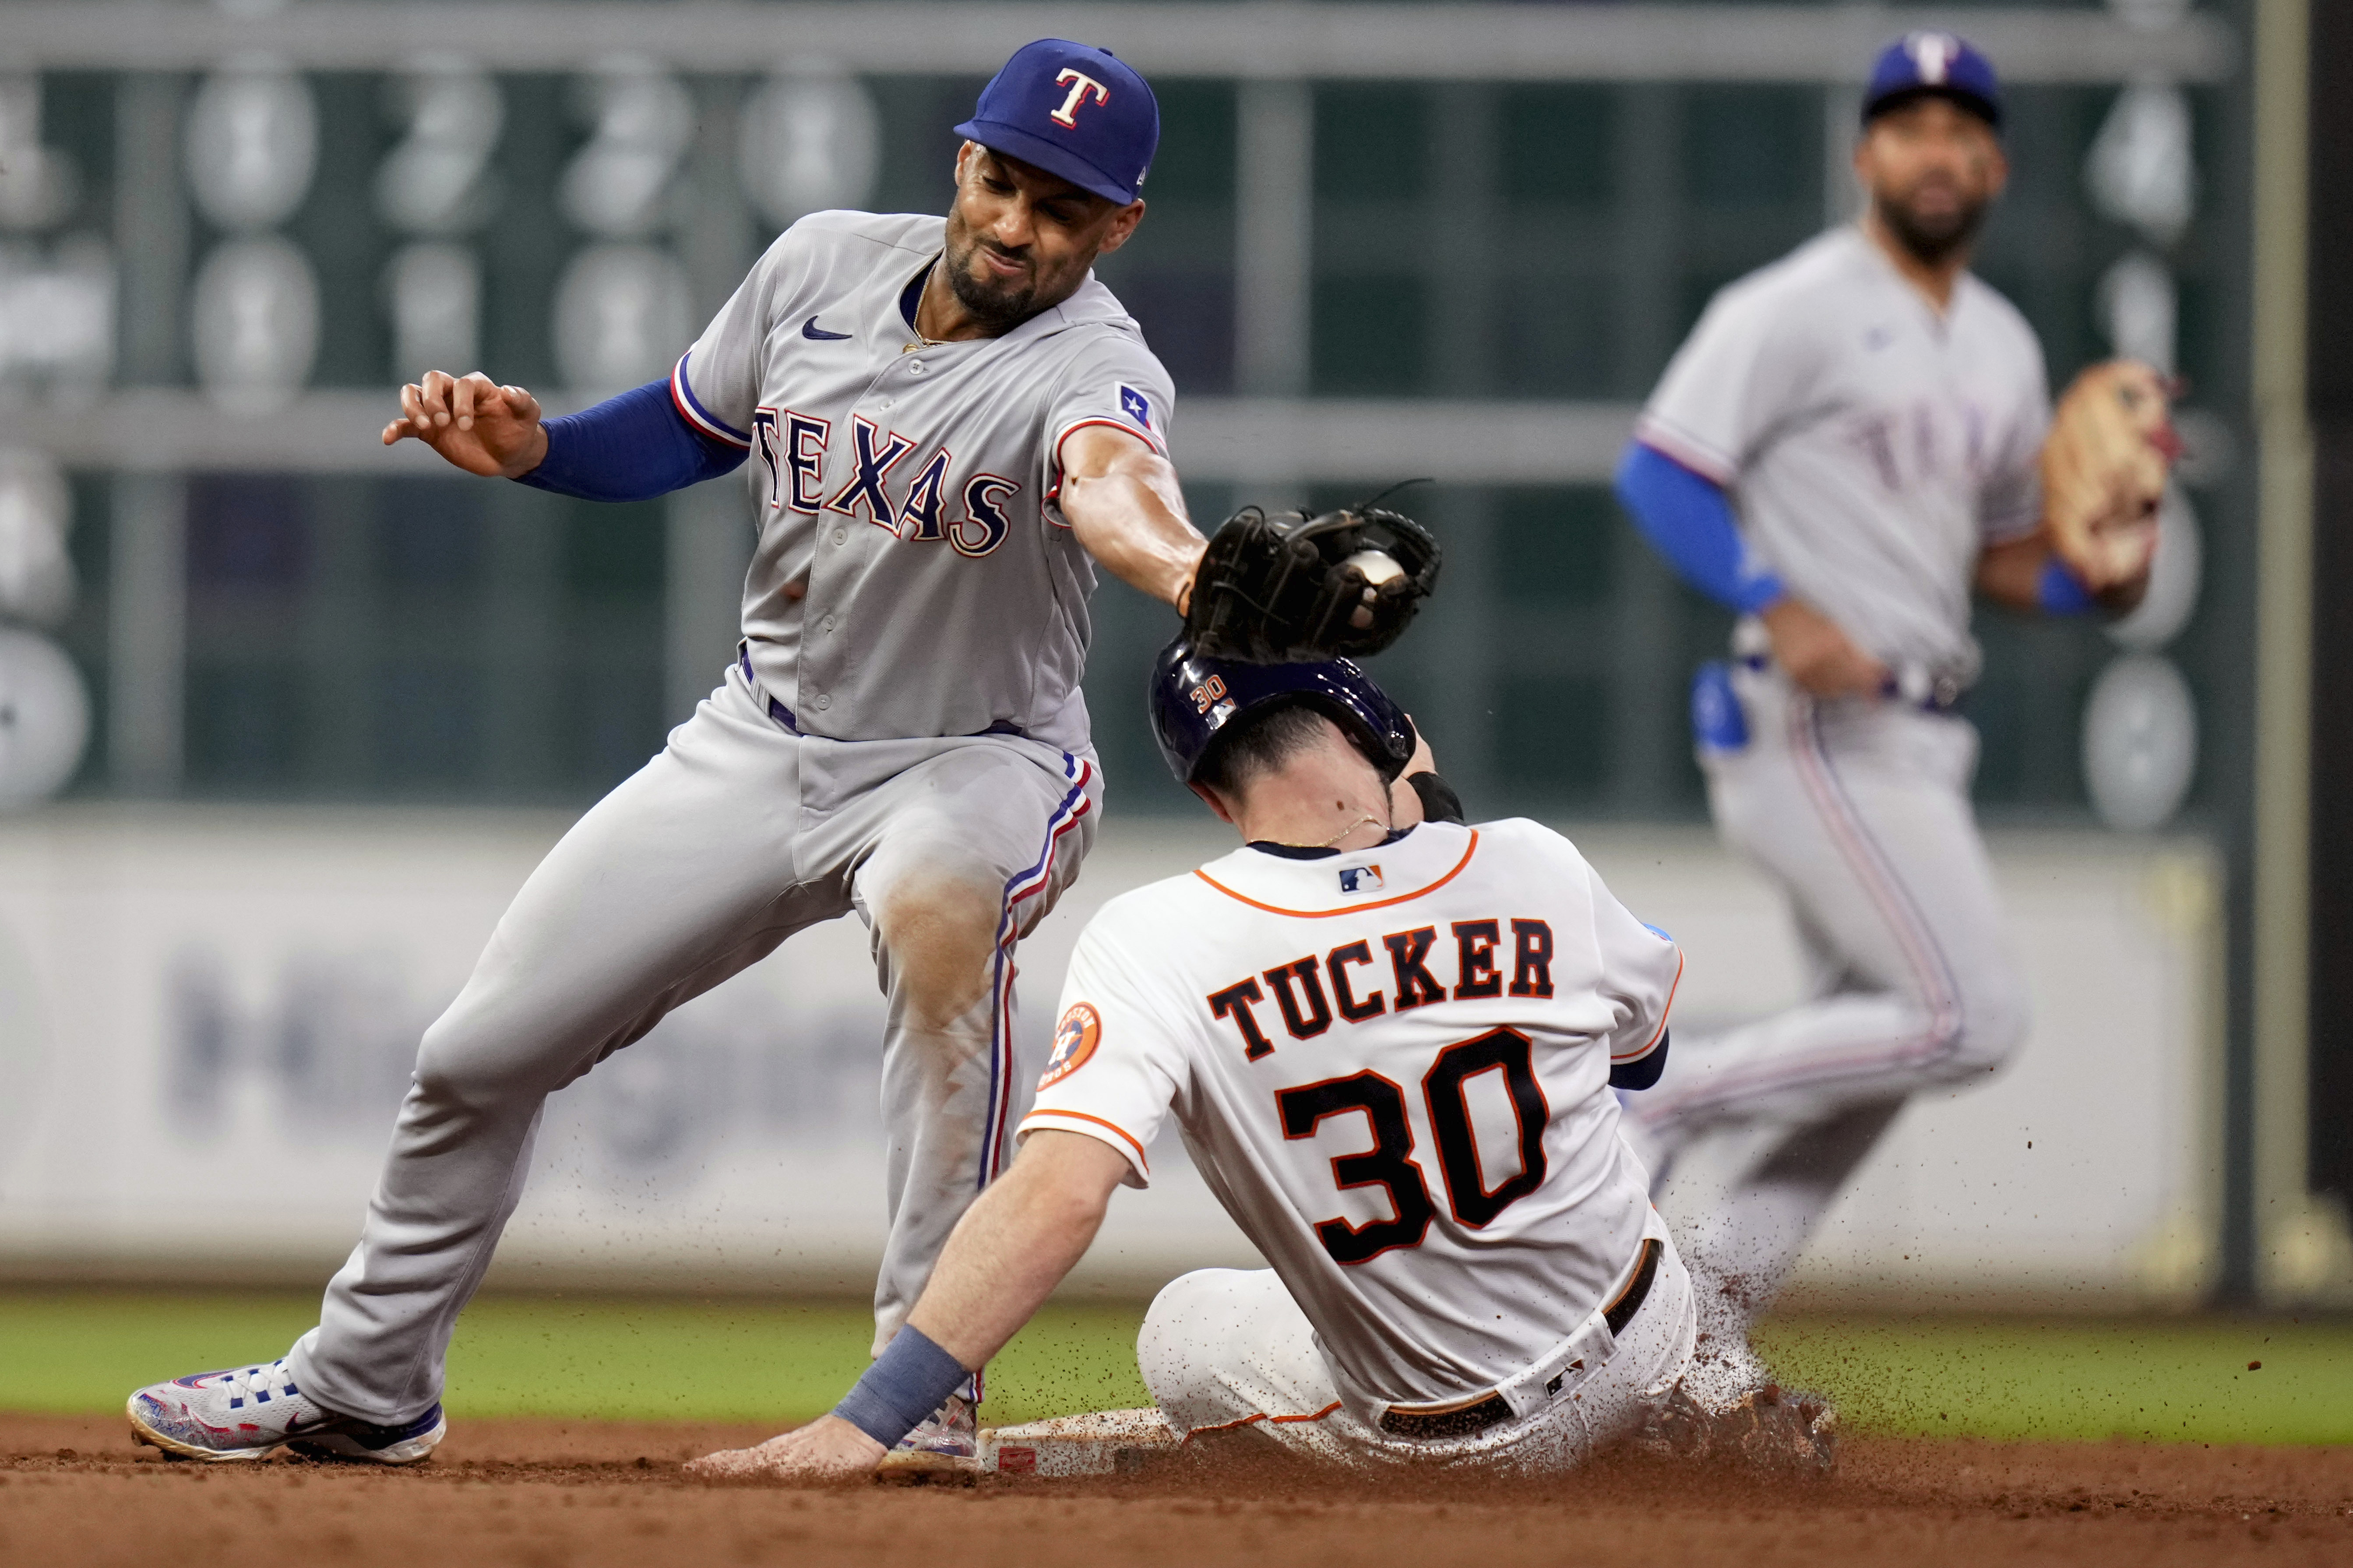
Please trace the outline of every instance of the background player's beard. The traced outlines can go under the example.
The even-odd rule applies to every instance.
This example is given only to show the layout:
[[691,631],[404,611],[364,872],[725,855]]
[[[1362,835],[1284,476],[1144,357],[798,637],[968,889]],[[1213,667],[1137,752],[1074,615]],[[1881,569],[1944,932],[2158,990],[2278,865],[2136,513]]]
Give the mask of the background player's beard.
[[1989,202],[1984,197],[1965,201],[1949,211],[1926,216],[1913,210],[1905,195],[1878,192],[1873,194],[1873,206],[1882,224],[1908,251],[1924,263],[1937,265],[1969,245],[1982,226]]

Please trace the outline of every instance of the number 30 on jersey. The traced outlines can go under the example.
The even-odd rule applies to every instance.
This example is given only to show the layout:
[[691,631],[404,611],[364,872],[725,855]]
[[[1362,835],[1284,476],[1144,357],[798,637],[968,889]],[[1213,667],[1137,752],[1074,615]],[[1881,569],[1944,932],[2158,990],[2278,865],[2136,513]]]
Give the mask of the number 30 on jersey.
[[[1531,1040],[1514,1029],[1500,1028],[1441,1049],[1421,1082],[1451,1212],[1459,1224],[1482,1229],[1516,1201],[1541,1187],[1547,1170],[1543,1142],[1550,1111],[1533,1069]],[[1424,1172],[1412,1157],[1414,1142],[1402,1087],[1377,1072],[1366,1071],[1281,1090],[1275,1096],[1286,1139],[1312,1139],[1326,1118],[1361,1111],[1376,1138],[1372,1150],[1331,1159],[1335,1184],[1342,1189],[1385,1188],[1394,1216],[1356,1226],[1335,1217],[1314,1226],[1324,1247],[1341,1265],[1359,1264],[1389,1250],[1419,1247],[1438,1213]],[[1473,1076],[1500,1068],[1516,1125],[1517,1171],[1493,1188],[1487,1187],[1465,1087]]]

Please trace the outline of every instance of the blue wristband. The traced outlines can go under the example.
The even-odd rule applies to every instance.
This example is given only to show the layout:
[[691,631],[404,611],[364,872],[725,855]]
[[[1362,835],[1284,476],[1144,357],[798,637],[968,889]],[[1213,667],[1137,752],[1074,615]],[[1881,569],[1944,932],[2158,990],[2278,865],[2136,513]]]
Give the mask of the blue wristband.
[[2038,582],[2038,604],[2045,613],[2055,616],[2074,616],[2088,613],[2096,607],[2097,601],[2078,577],[2055,554],[2047,558]]
[[912,1326],[903,1326],[832,1412],[888,1448],[895,1447],[909,1432],[933,1415],[971,1375],[953,1356]]

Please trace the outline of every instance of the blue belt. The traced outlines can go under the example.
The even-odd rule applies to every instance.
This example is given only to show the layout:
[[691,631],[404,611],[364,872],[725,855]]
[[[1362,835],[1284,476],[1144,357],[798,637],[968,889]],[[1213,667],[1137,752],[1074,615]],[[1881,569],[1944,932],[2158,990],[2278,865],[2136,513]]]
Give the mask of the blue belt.
[[789,732],[799,735],[797,719],[790,710],[760,687],[748,656],[748,642],[739,643],[737,666],[750,691],[765,698],[768,716]]

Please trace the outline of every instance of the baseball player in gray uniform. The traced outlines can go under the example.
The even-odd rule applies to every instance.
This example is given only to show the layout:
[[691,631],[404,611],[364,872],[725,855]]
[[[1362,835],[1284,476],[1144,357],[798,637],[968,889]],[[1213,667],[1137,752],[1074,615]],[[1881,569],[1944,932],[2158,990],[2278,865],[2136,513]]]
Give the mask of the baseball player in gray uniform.
[[1619,473],[1619,490],[1639,525],[1687,579],[1741,612],[1732,663],[1704,668],[1694,690],[1694,730],[1719,830],[1784,889],[1816,979],[1812,1000],[1715,1038],[1681,1037],[1673,1073],[1628,1109],[1630,1137],[1657,1176],[1697,1134],[1743,1127],[1722,1191],[1664,1194],[1701,1292],[1702,1365],[1685,1387],[1722,1405],[1763,1380],[1745,1339],[1822,1215],[1913,1092],[1984,1079],[2012,1053],[2027,1029],[2027,996],[1968,799],[1978,737],[1950,708],[1979,669],[1969,626],[1971,588],[2014,607],[2066,613],[2129,607],[2146,587],[2147,552],[2115,582],[2086,584],[2052,552],[2036,468],[2051,411],[2040,347],[2017,310],[1966,270],[1973,237],[2004,180],[2000,89],[1989,64],[1952,35],[1921,31],[1880,56],[1866,98],[1854,167],[1870,197],[1866,214],[1721,291],[1667,369]]
[[[654,759],[580,819],[522,887],[459,997],[427,1032],[358,1247],[328,1288],[319,1324],[279,1361],[159,1383],[130,1399],[135,1435],[179,1457],[243,1460],[289,1444],[316,1454],[396,1464],[424,1459],[440,1437],[444,1348],[522,1193],[544,1099],[803,928],[854,911],[867,923],[888,1019],[882,1054],[889,1230],[875,1300],[877,1353],[902,1326],[953,1226],[1003,1162],[1013,1093],[1013,949],[1075,877],[1098,820],[1103,788],[1081,689],[1096,565],[1182,610],[1200,552],[1167,457],[1171,384],[1135,325],[1090,268],[1134,233],[1159,120],[1145,80],[1103,50],[1047,39],[1016,52],[964,125],[947,218],[834,212],[807,216],[779,237],[668,378],[572,417],[546,420],[523,389],[435,374],[408,387],[385,441],[420,439],[465,469],[600,500],[654,496],[752,461],[758,545],[745,583],[741,650],[720,685]],[[970,1455],[977,1379],[955,1391],[901,1446],[913,1462]]]

